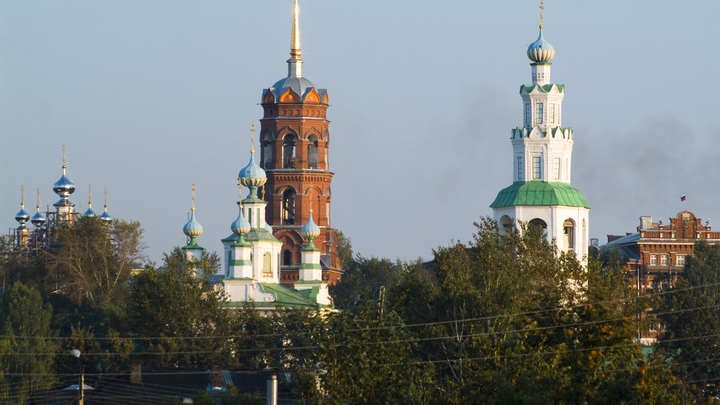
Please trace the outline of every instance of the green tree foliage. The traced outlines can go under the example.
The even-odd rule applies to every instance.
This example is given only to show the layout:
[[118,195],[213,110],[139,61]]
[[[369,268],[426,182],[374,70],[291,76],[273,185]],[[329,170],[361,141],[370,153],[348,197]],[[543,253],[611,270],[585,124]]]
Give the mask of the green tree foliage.
[[[130,285],[130,292],[127,305],[128,328],[135,335],[140,337],[136,341],[139,353],[146,353],[145,363],[161,366],[188,367],[206,367],[216,364],[229,368],[234,366],[232,351],[234,347],[229,336],[231,335],[234,313],[223,309],[224,297],[220,291],[214,288],[207,278],[197,278],[192,268],[185,265],[183,252],[177,248],[170,254],[165,254],[163,267],[157,268],[149,267],[137,274]],[[209,274],[213,274],[218,269],[209,267],[210,263],[217,263],[216,259],[211,258],[199,264]]]
[[52,366],[57,349],[57,345],[54,339],[56,335],[50,327],[52,308],[48,305],[44,304],[40,295],[37,291],[18,282],[5,293],[0,308],[0,330],[2,334],[0,338],[0,373],[2,377],[0,389],[0,395],[3,403],[26,403],[30,391],[49,388],[54,378]]
[[389,288],[397,284],[404,270],[404,266],[400,261],[393,262],[387,259],[358,257],[348,263],[341,280],[330,288],[330,292],[336,306],[341,309],[352,309],[362,302],[377,298],[381,287]]
[[720,297],[720,245],[711,246],[704,241],[698,241],[695,246],[694,254],[688,258],[685,270],[679,277],[673,288],[667,293],[662,295],[663,299],[658,312],[665,329],[657,345],[664,355],[683,366],[676,368],[676,378],[686,380],[689,390],[704,397],[713,398],[720,396],[720,361],[720,310],[718,306]]
[[60,227],[57,237],[57,250],[51,253],[49,259],[53,274],[53,280],[62,294],[67,296],[74,304],[79,305],[86,299],[96,307],[124,300],[126,291],[126,283],[133,268],[139,265],[144,258],[143,254],[144,246],[142,239],[143,231],[138,222],[128,222],[121,220],[115,220],[109,225],[103,223],[98,217],[82,217],[69,226]]

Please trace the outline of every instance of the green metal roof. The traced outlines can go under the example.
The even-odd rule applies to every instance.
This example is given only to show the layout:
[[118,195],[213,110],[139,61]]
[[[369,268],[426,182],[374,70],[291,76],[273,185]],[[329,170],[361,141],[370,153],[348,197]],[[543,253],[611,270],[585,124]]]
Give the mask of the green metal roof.
[[553,85],[557,86],[559,92],[562,93],[564,90],[564,85],[562,84],[548,84],[544,85],[522,85],[521,88],[521,93],[523,89],[524,88],[527,93],[529,93],[533,91],[537,86],[542,92],[547,93],[552,89]]
[[555,182],[529,181],[527,182],[516,182],[499,192],[495,200],[490,207],[493,208],[511,206],[535,205],[564,206],[590,208],[583,193],[566,183]]
[[299,292],[278,284],[274,284],[260,283],[264,292],[275,294],[276,299],[274,304],[278,306],[297,307],[297,306],[304,307],[316,307],[319,305]]

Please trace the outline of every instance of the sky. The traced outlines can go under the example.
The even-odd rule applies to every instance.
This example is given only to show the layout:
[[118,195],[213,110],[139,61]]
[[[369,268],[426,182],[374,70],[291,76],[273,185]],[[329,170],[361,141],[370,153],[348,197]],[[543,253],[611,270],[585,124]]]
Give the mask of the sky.
[[[259,124],[261,91],[287,75],[293,0],[186,0],[26,1],[0,0],[0,230],[3,235],[18,225],[13,218],[20,208],[21,186],[26,188],[26,211],[33,215],[38,187],[44,208],[58,200],[51,187],[61,176],[63,143],[67,150],[68,173],[78,190],[69,198],[82,213],[87,209],[88,185],[93,185],[93,210],[102,211],[103,189],[107,188],[109,213],[116,218],[141,221],[149,260],[160,263],[163,253],[186,242],[182,231],[191,206],[191,183],[196,182],[196,217],[206,230],[197,242],[210,251],[219,251],[237,215],[237,174],[249,161],[251,123]],[[532,82],[526,47],[538,37],[538,1],[358,1],[300,0],[300,24],[304,76],[330,95],[330,170],[335,173],[332,185],[332,225],[350,237],[356,254],[406,260],[431,259],[433,248],[471,240],[478,218],[493,215],[489,206],[499,191],[512,183],[511,128],[523,125],[519,86]],[[543,34],[557,51],[552,66],[552,83],[566,84],[562,126],[574,128],[573,186],[584,192],[591,207],[589,233],[604,245],[608,234],[633,233],[643,215],[666,219],[687,208],[703,219],[720,219],[720,125],[720,103],[715,90],[720,62],[720,1],[706,0],[682,3],[666,0],[545,1]]]

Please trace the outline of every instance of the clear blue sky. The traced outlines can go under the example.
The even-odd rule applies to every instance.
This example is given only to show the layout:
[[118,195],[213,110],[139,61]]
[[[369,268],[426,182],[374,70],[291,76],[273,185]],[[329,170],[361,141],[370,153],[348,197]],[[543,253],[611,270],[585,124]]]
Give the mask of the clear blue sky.
[[[4,0],[0,2],[0,208],[0,229],[6,234],[19,208],[21,184],[26,186],[26,211],[34,212],[36,188],[40,187],[43,207],[58,201],[50,187],[61,176],[62,144],[67,145],[68,170],[78,189],[70,199],[83,211],[87,208],[87,185],[93,184],[95,211],[102,210],[102,190],[107,187],[110,211],[114,217],[139,220],[145,229],[150,259],[160,261],[161,253],[186,242],[181,230],[190,209],[190,183],[196,181],[197,218],[206,229],[198,242],[209,250],[222,250],[220,239],[230,234],[230,224],[236,217],[236,176],[249,159],[249,127],[261,117],[261,91],[286,75],[293,0],[254,1],[110,0],[105,1],[45,0],[21,1]],[[531,79],[525,48],[538,37],[538,1],[486,2],[459,0],[451,2],[299,0],[304,73],[319,88],[328,88],[333,180],[332,223],[352,238],[355,250],[365,255],[407,259],[430,258],[433,247],[471,239],[474,220],[491,213],[490,205],[498,191],[512,182],[511,128],[522,125],[522,103],[517,89]],[[682,4],[671,0],[603,1],[546,1],[544,37],[556,48],[551,81],[567,85],[562,124],[574,128],[573,185],[584,192],[591,206],[590,236],[606,242],[606,235],[633,231],[641,214],[666,219],[685,208],[720,225],[718,100],[716,86],[720,61],[720,1],[708,0]]]

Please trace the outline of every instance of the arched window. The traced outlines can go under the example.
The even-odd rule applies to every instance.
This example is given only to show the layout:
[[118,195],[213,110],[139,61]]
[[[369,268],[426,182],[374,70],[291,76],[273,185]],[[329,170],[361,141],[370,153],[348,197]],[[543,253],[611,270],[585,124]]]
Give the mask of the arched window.
[[534,234],[541,235],[546,235],[547,231],[547,226],[546,222],[541,219],[537,218],[535,218],[529,222],[528,231]]
[[308,139],[307,153],[308,169],[318,169],[318,139],[315,135],[311,135]]
[[506,233],[511,233],[513,229],[514,224],[514,220],[510,217],[507,215],[503,215],[500,220],[500,226],[502,231]]
[[282,225],[294,225],[295,209],[295,198],[296,192],[292,189],[288,189],[283,192],[282,203]]
[[563,224],[563,247],[566,251],[570,250],[574,250],[574,246],[575,226],[574,222],[570,219],[566,219]]
[[288,134],[283,137],[283,168],[294,168],[295,164],[295,138],[293,134]]
[[270,168],[272,164],[273,157],[272,148],[272,138],[271,134],[267,133],[262,137],[261,143],[261,147],[262,155],[261,166],[264,168]]
[[263,262],[262,273],[265,274],[271,274],[272,272],[271,254],[269,252],[265,252],[263,256]]
[[289,250],[284,250],[283,253],[282,265],[285,266],[291,266],[292,264],[292,252]]

